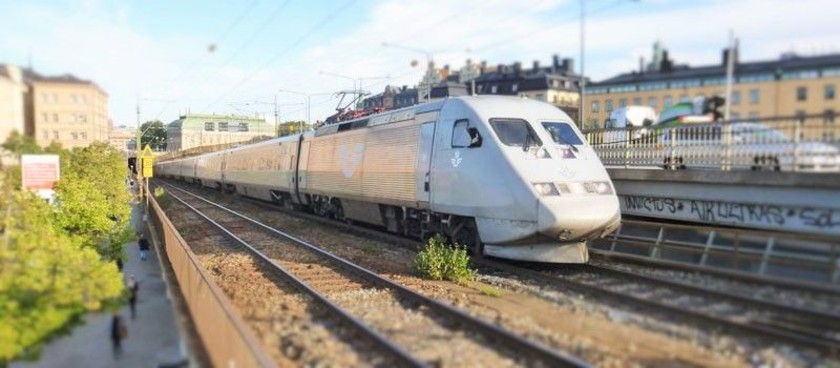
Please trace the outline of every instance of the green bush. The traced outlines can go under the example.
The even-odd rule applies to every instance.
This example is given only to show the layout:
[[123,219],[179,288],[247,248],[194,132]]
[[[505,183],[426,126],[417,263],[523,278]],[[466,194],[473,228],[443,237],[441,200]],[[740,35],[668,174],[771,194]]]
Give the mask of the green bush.
[[172,203],[172,199],[166,195],[165,190],[161,187],[156,187],[153,192],[155,199],[161,208],[161,209],[166,210],[170,207]]
[[436,235],[428,241],[424,249],[415,257],[415,269],[424,277],[436,280],[447,280],[461,283],[475,279],[475,270],[469,268],[469,258],[466,248],[458,244],[452,245],[446,244],[445,239],[440,235]]

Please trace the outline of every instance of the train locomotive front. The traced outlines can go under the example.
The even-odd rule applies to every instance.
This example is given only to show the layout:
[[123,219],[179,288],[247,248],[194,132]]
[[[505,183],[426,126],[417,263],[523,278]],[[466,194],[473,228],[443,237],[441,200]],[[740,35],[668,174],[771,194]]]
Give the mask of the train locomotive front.
[[[532,100],[481,96],[449,100],[441,112],[441,126],[446,127],[448,119],[453,121],[452,148],[449,152],[435,152],[443,155],[433,173],[432,209],[437,212],[454,213],[473,218],[486,255],[509,259],[544,262],[569,263],[586,263],[588,259],[587,241],[612,232],[620,222],[619,203],[609,176],[593,149],[587,144],[568,116],[554,106]],[[484,141],[479,145],[459,144],[459,140],[476,139]]]

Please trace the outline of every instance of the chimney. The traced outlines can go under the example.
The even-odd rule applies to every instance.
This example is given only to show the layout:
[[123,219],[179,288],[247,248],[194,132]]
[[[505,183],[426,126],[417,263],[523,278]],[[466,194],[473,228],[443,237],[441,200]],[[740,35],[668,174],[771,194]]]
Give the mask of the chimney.
[[484,75],[486,73],[487,63],[488,62],[484,61],[485,60],[481,61],[479,70],[480,74],[480,75]]
[[519,75],[521,74],[522,66],[521,62],[518,62],[518,61],[513,64],[514,74],[518,76]]
[[560,68],[560,59],[559,55],[555,54],[553,56],[553,63],[552,65],[554,69],[556,69]]
[[643,74],[645,70],[644,65],[644,57],[642,56],[640,56],[639,61],[639,73],[642,74]]
[[496,70],[497,74],[504,74],[505,72],[505,68],[503,64],[498,64]]
[[533,63],[533,72],[535,72],[536,73],[539,69],[539,62],[538,60],[534,60]]
[[672,62],[669,58],[668,52],[667,50],[663,50],[663,55],[660,66],[660,70],[664,72],[671,72],[672,70],[673,63]]
[[562,61],[562,70],[567,73],[575,71],[574,70],[574,64],[572,59],[570,58],[564,58]]

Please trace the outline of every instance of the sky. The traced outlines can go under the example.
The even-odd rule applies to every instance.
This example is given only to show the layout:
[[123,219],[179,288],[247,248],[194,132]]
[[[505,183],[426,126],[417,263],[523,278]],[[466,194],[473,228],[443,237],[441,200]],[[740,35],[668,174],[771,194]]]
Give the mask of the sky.
[[469,59],[495,65],[521,61],[526,68],[535,60],[546,66],[555,54],[574,59],[576,70],[580,69],[581,3],[585,16],[585,73],[593,82],[638,68],[640,56],[649,61],[653,42],[660,40],[677,63],[695,65],[718,63],[731,31],[740,39],[740,60],[768,60],[790,51],[805,55],[840,53],[840,27],[835,26],[840,3],[835,0],[437,0],[275,0],[205,1],[126,0],[24,1],[0,0],[0,62],[32,67],[43,75],[69,74],[94,81],[108,93],[113,125],[135,125],[138,105],[142,121],[158,119],[169,123],[185,113],[264,115],[272,122],[276,98],[281,121],[307,119],[305,99],[300,93],[310,94],[312,122],[332,114],[339,103],[333,92],[354,89],[361,77],[362,88],[374,94],[381,92],[386,84],[414,86],[420,81],[428,58],[457,70]]

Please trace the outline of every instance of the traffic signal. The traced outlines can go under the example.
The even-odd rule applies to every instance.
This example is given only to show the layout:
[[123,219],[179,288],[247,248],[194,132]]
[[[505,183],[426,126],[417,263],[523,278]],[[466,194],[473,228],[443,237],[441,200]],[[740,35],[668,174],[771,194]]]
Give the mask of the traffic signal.
[[724,115],[723,109],[725,105],[725,98],[721,96],[712,96],[714,97],[707,98],[704,102],[703,114],[712,114],[713,121],[718,121],[723,119]]

